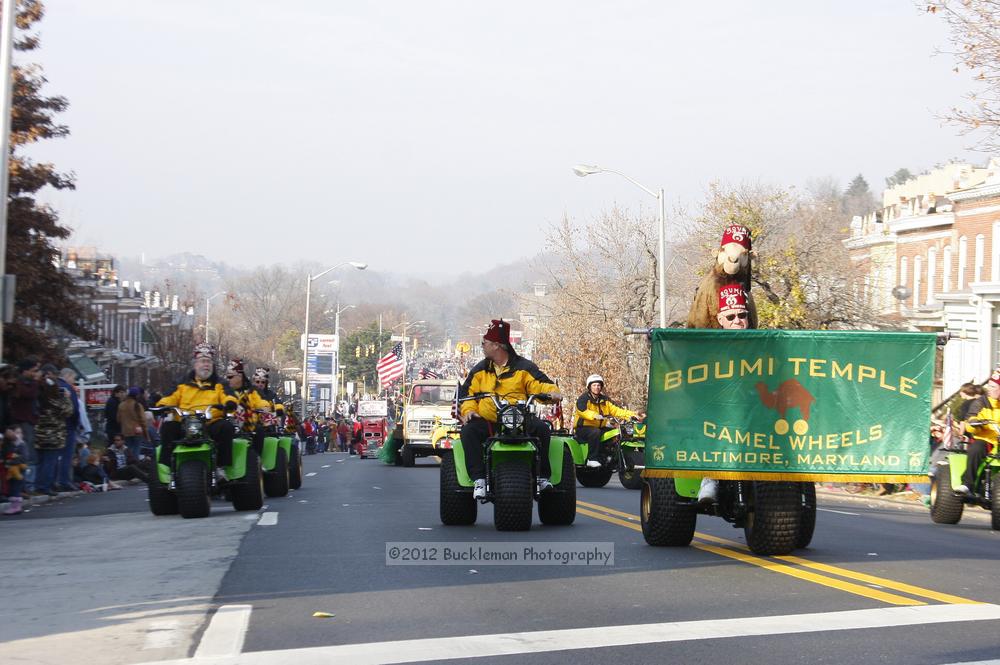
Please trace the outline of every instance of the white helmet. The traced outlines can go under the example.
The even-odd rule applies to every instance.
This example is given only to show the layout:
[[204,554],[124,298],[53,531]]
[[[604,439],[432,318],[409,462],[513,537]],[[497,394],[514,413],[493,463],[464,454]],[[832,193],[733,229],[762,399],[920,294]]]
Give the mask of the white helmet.
[[586,383],[586,387],[589,388],[592,383],[599,382],[603,386],[605,382],[602,376],[598,374],[593,374],[587,377]]

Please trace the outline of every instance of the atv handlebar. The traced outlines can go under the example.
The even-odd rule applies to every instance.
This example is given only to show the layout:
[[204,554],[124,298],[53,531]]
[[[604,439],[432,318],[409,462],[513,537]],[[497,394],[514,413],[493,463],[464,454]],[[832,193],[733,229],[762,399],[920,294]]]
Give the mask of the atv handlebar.
[[189,416],[198,416],[207,419],[211,419],[211,409],[229,410],[228,408],[232,402],[224,405],[220,404],[204,405],[204,411],[199,411],[203,406],[195,407],[189,411],[176,406],[165,406],[151,407],[147,410],[155,415],[172,412],[182,418]]
[[[529,406],[536,401],[557,401],[562,399],[561,393],[541,393],[528,396],[526,401],[522,402],[525,406]],[[459,403],[467,401],[483,399],[491,399],[498,410],[504,405],[500,403],[500,398],[494,393],[477,393],[457,400]]]

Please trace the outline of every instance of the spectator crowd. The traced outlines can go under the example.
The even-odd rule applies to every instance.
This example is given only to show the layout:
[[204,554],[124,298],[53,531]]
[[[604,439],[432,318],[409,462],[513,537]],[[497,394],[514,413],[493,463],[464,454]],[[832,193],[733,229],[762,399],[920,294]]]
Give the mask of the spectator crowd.
[[22,513],[24,498],[36,496],[56,496],[62,492],[87,491],[104,491],[121,488],[115,481],[147,481],[152,467],[151,455],[157,439],[157,425],[146,409],[147,397],[145,390],[139,387],[116,386],[104,407],[104,439],[93,437],[91,423],[76,386],[77,374],[72,368],[60,368],[33,358],[26,358],[0,369],[0,429],[4,432],[0,447],[0,503],[8,503],[4,515]]

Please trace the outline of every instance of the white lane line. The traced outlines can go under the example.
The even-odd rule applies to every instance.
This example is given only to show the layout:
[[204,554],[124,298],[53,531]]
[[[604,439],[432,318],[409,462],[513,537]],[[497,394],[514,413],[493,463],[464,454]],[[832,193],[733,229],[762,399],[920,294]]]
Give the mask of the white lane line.
[[328,665],[333,662],[367,665],[419,662],[465,658],[479,658],[645,644],[740,637],[825,632],[1000,619],[1000,606],[988,604],[893,607],[839,612],[692,621],[485,635],[477,635],[305,648],[275,651],[259,651],[240,654],[239,665]]
[[278,524],[278,517],[279,513],[276,511],[271,512],[266,512],[261,514],[257,525],[262,526],[272,526]]
[[194,659],[205,658],[235,656],[239,655],[242,649],[252,609],[252,605],[223,605],[217,609],[203,635],[194,655]]
[[317,475],[317,472],[310,472],[306,474],[306,477],[312,477]]
[[817,508],[818,512],[819,511],[834,513],[855,516],[859,516],[858,513],[843,511],[821,508]]
[[325,464],[327,465],[322,465],[321,468],[329,468],[332,466],[329,464]]
[[161,620],[151,622],[148,628],[144,644],[142,650],[169,648],[180,644],[182,635],[180,628],[182,623],[178,620]]

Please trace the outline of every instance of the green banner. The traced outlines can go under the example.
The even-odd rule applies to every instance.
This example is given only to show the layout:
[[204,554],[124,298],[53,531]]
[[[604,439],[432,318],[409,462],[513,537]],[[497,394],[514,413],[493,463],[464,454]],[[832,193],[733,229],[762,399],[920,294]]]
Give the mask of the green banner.
[[930,402],[934,373],[936,335],[927,333],[759,330],[655,329],[652,334],[645,476],[692,477],[706,475],[719,479],[857,481],[866,482],[898,482],[925,478],[929,453]]

